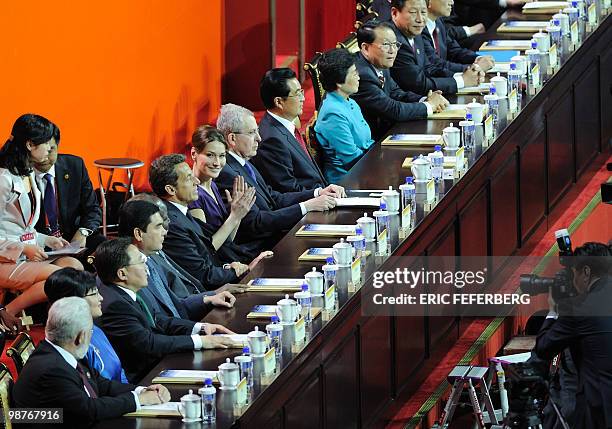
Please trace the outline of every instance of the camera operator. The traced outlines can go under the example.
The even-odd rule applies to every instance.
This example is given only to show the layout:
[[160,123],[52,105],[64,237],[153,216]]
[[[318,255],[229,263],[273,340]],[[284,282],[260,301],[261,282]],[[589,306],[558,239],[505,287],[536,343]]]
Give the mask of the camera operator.
[[559,315],[556,310],[557,305],[550,295],[549,300],[549,313],[539,333],[534,351],[540,359],[550,360],[568,347],[578,370],[578,382],[574,420],[576,428],[612,428],[612,278],[610,274],[612,255],[610,247],[600,243],[587,243],[575,249],[571,262],[573,285],[579,295],[575,297],[559,301]]

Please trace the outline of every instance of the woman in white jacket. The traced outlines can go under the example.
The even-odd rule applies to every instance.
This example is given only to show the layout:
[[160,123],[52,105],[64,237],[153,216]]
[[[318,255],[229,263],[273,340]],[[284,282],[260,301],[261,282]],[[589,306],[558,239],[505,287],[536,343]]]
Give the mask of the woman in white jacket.
[[50,146],[56,126],[44,117],[32,114],[26,114],[18,118],[13,126],[11,135],[0,151],[0,289],[7,288],[23,292],[5,307],[0,306],[0,320],[11,328],[17,327],[18,323],[14,316],[23,309],[47,299],[43,289],[46,278],[54,271],[67,266],[82,270],[84,266],[77,260],[68,256],[50,260],[43,248],[60,249],[69,243],[60,237],[48,236],[37,232],[34,228],[41,212],[41,194],[37,187],[32,167],[33,162],[42,162],[48,157]]

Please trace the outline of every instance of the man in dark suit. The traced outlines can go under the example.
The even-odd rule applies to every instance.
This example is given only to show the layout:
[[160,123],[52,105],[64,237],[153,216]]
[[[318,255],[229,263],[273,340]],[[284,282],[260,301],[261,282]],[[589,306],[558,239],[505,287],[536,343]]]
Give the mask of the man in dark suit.
[[143,405],[150,405],[168,402],[170,398],[168,390],[163,385],[153,385],[145,388],[106,379],[95,370],[90,368],[84,358],[90,342],[93,323],[89,306],[83,298],[70,297],[57,300],[49,310],[44,339],[28,359],[12,391],[12,407],[25,408],[63,408],[63,424],[35,425],[31,427],[62,427],[71,428],[90,427],[95,421],[120,417],[126,413],[135,411]]
[[226,163],[216,181],[220,189],[231,190],[236,176],[243,176],[247,184],[256,188],[256,202],[241,222],[235,241],[253,249],[264,248],[269,249],[309,211],[324,211],[335,207],[335,196],[339,196],[336,189],[331,186],[297,192],[279,192],[270,187],[257,169],[248,161],[257,154],[260,138],[257,124],[252,112],[243,107],[232,104],[227,104],[222,106],[217,122],[217,128],[224,133],[230,149]]
[[427,15],[427,7],[424,0],[392,0],[391,5],[392,25],[398,41],[402,44],[390,73],[393,78],[402,89],[412,91],[425,96],[430,90],[440,90],[445,94],[455,94],[457,90],[466,86],[475,86],[484,79],[484,73],[471,66],[461,73],[454,73],[438,64],[431,63],[426,55],[423,38],[421,34],[425,26]]
[[58,153],[58,148],[60,137],[59,128],[55,127],[54,135],[50,143],[50,151],[47,161],[34,164],[37,183],[42,195],[43,208],[35,229],[43,234],[60,236],[71,242],[78,242],[82,247],[86,247],[93,251],[103,239],[98,232],[101,221],[101,210],[86,168],[82,158],[72,155]]
[[576,297],[559,302],[559,314],[553,299],[549,299],[550,311],[538,335],[534,351],[539,358],[549,360],[568,347],[578,370],[578,385],[575,402],[574,428],[612,428],[612,310],[610,306],[612,299],[612,278],[609,273],[612,263],[612,251],[608,245],[597,243],[587,243],[574,250],[574,256],[570,257],[573,285],[578,293]]
[[119,235],[131,239],[133,244],[147,257],[148,277],[148,287],[138,292],[140,293],[149,292],[161,311],[168,317],[177,317],[194,321],[199,321],[215,306],[231,308],[235,301],[235,297],[230,293],[225,291],[212,295],[205,293],[190,294],[186,297],[182,298],[175,294],[170,286],[170,281],[177,280],[177,276],[171,276],[166,264],[160,263],[159,259],[152,260],[151,256],[162,250],[163,242],[167,232],[158,206],[151,202],[130,200],[123,205],[119,214]]
[[[260,96],[267,110],[259,124],[259,132],[261,139],[257,153],[251,160],[271,187],[278,192],[297,192],[327,187],[327,183],[321,171],[310,155],[303,137],[295,124],[302,112],[304,100],[304,92],[294,72],[288,68],[276,68],[266,72],[260,83]],[[344,189],[336,185],[331,186],[339,196],[344,196]]]
[[458,43],[451,35],[442,19],[450,16],[452,10],[453,0],[427,0],[428,16],[426,22],[426,26],[422,33],[423,38],[425,42],[425,49],[430,62],[437,63],[453,72],[462,72],[471,64],[477,65],[481,70],[486,71],[493,67],[494,63],[493,57],[488,55],[478,56],[474,51],[461,47]]
[[99,321],[99,325],[103,330],[120,358],[127,377],[131,381],[140,380],[165,354],[209,348],[226,348],[232,343],[227,338],[210,335],[216,332],[223,333],[232,333],[228,329],[220,325],[196,323],[187,320],[166,316],[160,312],[154,313],[150,307],[152,302],[137,294],[140,290],[147,287],[147,277],[146,258],[130,240],[124,237],[102,243],[96,250],[95,267],[101,282],[98,289],[103,298],[103,314]]
[[470,26],[481,23],[488,29],[502,14],[506,8],[518,8],[525,4],[527,0],[456,0],[454,8],[460,22],[464,25]]
[[355,54],[355,62],[360,78],[358,92],[351,96],[359,105],[365,118],[369,125],[374,139],[380,138],[395,122],[421,119],[425,119],[429,114],[443,110],[449,104],[439,91],[429,93],[428,97],[424,97],[409,91],[404,91],[398,86],[390,75],[389,68],[393,66],[398,50],[398,42],[390,23],[373,20],[361,26],[357,32],[357,39],[360,51]]

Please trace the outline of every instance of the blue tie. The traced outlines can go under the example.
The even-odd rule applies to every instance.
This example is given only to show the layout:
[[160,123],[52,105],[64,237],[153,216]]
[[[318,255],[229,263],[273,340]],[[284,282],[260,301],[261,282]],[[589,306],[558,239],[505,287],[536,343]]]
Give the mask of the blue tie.
[[148,287],[154,289],[157,291],[163,302],[170,310],[174,317],[180,318],[180,315],[171,298],[166,288],[166,284],[158,272],[154,264],[150,260],[147,260],[147,265],[149,269]]
[[44,207],[49,229],[52,234],[59,230],[57,212],[57,203],[54,189],[53,176],[48,173],[43,176],[46,182],[44,197]]
[[247,160],[244,165],[245,167],[249,173],[254,182],[257,183],[257,181],[254,169],[253,168]]

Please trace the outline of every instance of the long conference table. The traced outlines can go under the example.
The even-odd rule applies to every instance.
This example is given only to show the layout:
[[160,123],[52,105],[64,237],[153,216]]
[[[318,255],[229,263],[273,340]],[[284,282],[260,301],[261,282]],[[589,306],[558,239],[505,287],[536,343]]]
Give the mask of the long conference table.
[[[419,203],[414,229],[404,238],[398,239],[398,219],[391,219],[391,255],[458,256],[494,255],[498,264],[524,247],[538,228],[544,227],[549,214],[579,177],[602,160],[597,154],[607,150],[612,133],[612,20],[608,14],[575,52],[565,57],[559,71],[550,78],[535,96],[523,95],[521,112],[511,121],[506,120],[503,102],[496,140],[484,149],[480,144],[467,154],[469,169],[460,179],[446,180],[438,188],[439,202],[426,216],[423,210],[423,195],[417,195]],[[307,341],[297,346],[290,345],[291,335],[284,334],[283,354],[274,376],[261,378],[262,361],[255,357],[255,384],[246,407],[234,407],[236,391],[217,391],[217,417],[215,425],[183,424],[179,418],[123,418],[98,423],[97,428],[177,428],[181,427],[250,428],[335,428],[380,427],[418,386],[459,336],[462,323],[459,317],[393,317],[386,314],[363,316],[361,303],[372,295],[371,278],[373,271],[390,269],[385,258],[368,257],[363,286],[353,289],[341,272],[337,284],[339,305],[337,311],[316,318],[307,330]],[[274,258],[265,261],[245,282],[254,277],[300,278],[314,266],[320,271],[321,263],[298,262],[298,257],[309,247],[331,247],[338,238],[299,238],[294,233],[305,223],[352,224],[368,209],[345,208],[323,213],[310,213],[274,247]],[[401,167],[406,156],[429,152],[429,148],[382,147],[378,142],[352,169],[342,184],[348,189],[384,189],[391,185],[396,189],[411,172]],[[213,311],[203,320],[224,325],[238,333],[247,333],[257,326],[264,331],[266,320],[247,320],[246,315],[256,304],[275,304],[285,293],[246,293],[239,296],[233,309]],[[215,370],[226,358],[242,354],[239,349],[172,354],[165,357],[139,384],[146,385],[163,369]],[[449,120],[423,120],[396,124],[388,133],[441,134]],[[508,12],[478,41],[493,39],[526,39],[526,35],[495,33],[498,25],[507,20],[548,20],[548,15],[523,15],[519,12]],[[168,384],[174,402],[190,389],[197,390],[201,385]],[[473,96],[450,97],[452,102],[468,103]],[[317,297],[312,305],[322,305]]]

